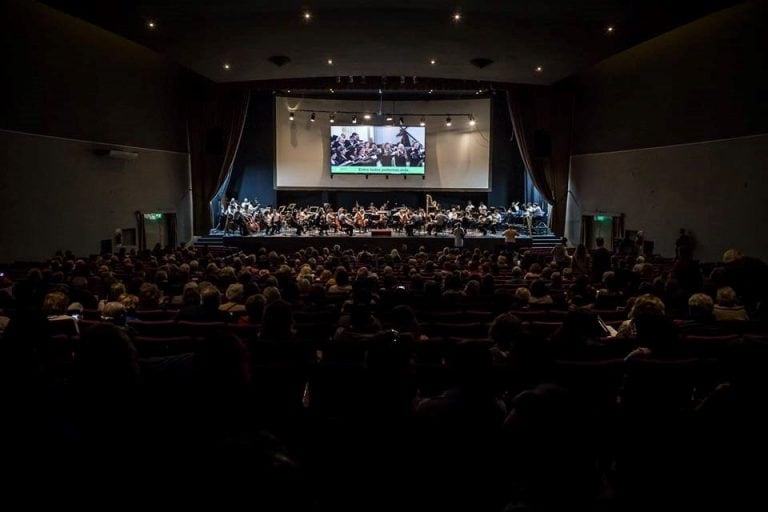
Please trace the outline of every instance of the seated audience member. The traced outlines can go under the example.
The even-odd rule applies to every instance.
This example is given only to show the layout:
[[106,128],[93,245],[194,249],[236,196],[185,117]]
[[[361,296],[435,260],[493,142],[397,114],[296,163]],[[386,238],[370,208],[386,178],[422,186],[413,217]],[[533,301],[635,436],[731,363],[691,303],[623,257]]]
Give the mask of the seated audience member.
[[717,325],[713,312],[714,308],[714,303],[711,297],[703,293],[698,293],[691,295],[688,301],[688,312],[687,319],[677,323],[681,333],[692,335],[716,335],[721,333],[722,326]]
[[716,303],[713,310],[714,316],[717,321],[748,321],[749,317],[744,307],[738,304],[736,294],[733,288],[726,286],[718,289],[716,295]]
[[546,305],[550,305],[554,302],[547,288],[546,284],[543,280],[539,279],[531,283],[530,292],[529,304]]
[[262,321],[263,313],[266,306],[266,298],[261,294],[256,294],[249,296],[245,303],[245,310],[246,314],[241,316],[238,320],[238,323],[243,324],[260,324]]
[[586,276],[591,279],[591,258],[584,244],[579,244],[576,249],[571,259],[571,267],[573,277]]
[[328,290],[328,293],[335,294],[349,294],[352,290],[352,285],[350,281],[348,272],[344,267],[338,266],[334,275],[335,284],[331,285]]
[[285,341],[292,340],[295,335],[293,327],[293,318],[291,305],[286,301],[279,299],[266,305],[264,309],[259,336],[259,339],[273,341]]
[[618,307],[626,302],[625,297],[617,285],[616,277],[614,272],[608,271],[603,274],[602,279],[602,286],[597,290],[595,300],[595,309],[602,310],[614,310]]
[[541,273],[542,269],[538,263],[534,263],[530,265],[528,272],[524,275],[524,281],[533,281],[540,278]]
[[138,311],[147,310],[156,310],[160,307],[160,303],[162,298],[162,293],[159,287],[152,283],[144,282],[139,289],[139,303],[137,309]]
[[679,357],[681,352],[679,342],[679,332],[673,320],[650,309],[637,313],[634,318],[637,336],[637,348],[633,350],[626,356],[627,360],[634,358],[645,358],[658,359]]
[[523,325],[519,317],[511,313],[505,313],[496,317],[490,326],[488,337],[494,343],[490,349],[492,360],[494,364],[512,364],[514,359],[513,351],[516,343],[521,342],[520,338],[524,335]]
[[554,384],[542,384],[516,395],[509,405],[510,411],[504,422],[502,445],[506,454],[501,468],[506,476],[505,480],[513,483],[505,489],[506,500],[510,503],[504,511],[587,509],[591,508],[599,488],[600,473],[597,469],[595,453],[590,449],[594,435],[589,431],[594,428],[586,419],[588,415],[579,409],[578,402],[569,391]]
[[229,284],[226,290],[225,295],[227,302],[220,305],[219,309],[224,312],[236,315],[244,314],[246,309],[245,306],[244,286],[239,283]]
[[608,335],[600,325],[597,315],[588,309],[579,308],[569,310],[561,325],[552,336],[550,340],[554,357],[558,359],[570,360],[587,359],[591,357],[594,350],[601,345],[599,339]]
[[121,302],[115,301],[107,302],[104,306],[101,313],[101,320],[104,322],[108,322],[118,326],[125,326],[127,318],[125,306]]
[[224,312],[219,309],[220,303],[220,294],[218,289],[212,286],[203,286],[201,293],[201,304],[196,308],[185,309],[179,312],[176,319],[180,321],[203,322],[228,322],[230,318],[229,314]]
[[58,292],[51,292],[46,295],[43,301],[42,312],[47,319],[48,330],[52,334],[58,334],[75,335],[79,334],[78,320],[72,316],[67,314],[67,308],[69,304],[69,299],[64,293]]
[[516,289],[514,295],[514,300],[513,302],[514,308],[521,309],[525,309],[529,308],[530,301],[531,297],[531,293],[529,289],[521,286]]
[[267,304],[270,304],[282,299],[281,293],[277,287],[273,286],[267,286],[263,291],[264,296]]
[[429,339],[427,336],[422,334],[421,330],[414,311],[410,306],[404,305],[399,305],[392,308],[391,320],[392,328],[402,335],[410,335],[414,341],[425,341]]
[[96,297],[88,290],[88,279],[83,276],[77,276],[72,278],[71,283],[71,287],[69,297],[72,302],[76,302],[82,304],[85,309],[93,309],[97,308],[98,302]]
[[636,298],[632,307],[628,315],[628,319],[621,324],[618,330],[617,337],[629,337],[638,336],[636,319],[641,316],[665,316],[665,306],[661,299],[652,294],[645,294]]
[[106,299],[99,301],[97,308],[99,312],[107,302],[118,301],[120,300],[122,296],[126,294],[126,288],[124,284],[119,282],[115,282],[109,286]]

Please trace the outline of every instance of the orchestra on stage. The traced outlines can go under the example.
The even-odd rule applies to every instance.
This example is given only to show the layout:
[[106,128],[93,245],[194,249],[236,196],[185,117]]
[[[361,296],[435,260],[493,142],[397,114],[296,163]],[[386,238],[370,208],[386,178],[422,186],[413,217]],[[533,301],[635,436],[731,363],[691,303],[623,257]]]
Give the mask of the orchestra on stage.
[[297,235],[308,234],[326,235],[330,233],[344,233],[351,237],[356,233],[364,233],[372,229],[388,229],[411,236],[418,234],[436,236],[443,232],[452,232],[457,225],[468,231],[474,231],[483,236],[499,234],[512,225],[531,235],[546,227],[546,213],[539,204],[514,202],[507,208],[489,207],[481,202],[475,206],[470,199],[465,206],[442,207],[428,195],[425,207],[391,206],[386,202],[378,207],[372,203],[365,207],[357,204],[349,210],[342,207],[334,208],[330,205],[302,207],[292,204],[276,207],[262,207],[256,199],[253,203],[245,197],[240,203],[236,198],[222,199],[217,230],[226,234],[238,234],[242,236],[263,235],[267,236],[290,233]]

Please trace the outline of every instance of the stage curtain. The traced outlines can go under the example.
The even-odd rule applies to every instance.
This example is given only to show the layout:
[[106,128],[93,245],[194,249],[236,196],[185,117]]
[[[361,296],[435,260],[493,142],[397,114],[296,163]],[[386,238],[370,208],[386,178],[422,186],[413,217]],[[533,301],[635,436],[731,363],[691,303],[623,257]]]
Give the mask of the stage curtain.
[[[531,86],[513,86],[506,90],[507,103],[515,140],[525,167],[537,189],[552,206],[551,227],[554,232],[562,234],[564,230],[571,148],[571,133],[573,106],[573,94],[568,88],[562,88]],[[537,141],[537,133],[541,140]]]
[[195,234],[207,234],[212,226],[213,218],[211,203],[216,193],[228,177],[238,149],[250,101],[250,89],[241,87],[220,86],[199,92],[190,103],[188,134],[193,201],[193,222]]

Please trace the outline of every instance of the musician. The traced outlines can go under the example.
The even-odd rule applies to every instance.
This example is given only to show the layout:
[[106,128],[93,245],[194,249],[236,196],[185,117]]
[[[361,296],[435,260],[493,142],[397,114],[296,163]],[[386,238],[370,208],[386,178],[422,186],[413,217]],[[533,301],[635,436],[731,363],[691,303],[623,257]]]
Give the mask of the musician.
[[482,215],[485,215],[487,212],[487,208],[481,200],[477,208],[478,212]]
[[511,254],[515,254],[517,244],[516,239],[519,235],[517,230],[510,226],[504,231],[503,235],[505,239],[505,244],[507,251]]
[[354,219],[354,223],[357,228],[359,232],[367,231],[367,221],[365,217],[364,211],[362,207],[360,207],[355,209]]
[[339,210],[338,217],[338,223],[339,229],[345,232],[350,236],[353,236],[354,232],[354,226],[353,222],[343,208]]
[[281,231],[282,223],[282,217],[279,211],[276,209],[269,214],[268,226],[266,234],[269,235],[273,235],[278,233]]
[[467,206],[465,208],[465,212],[470,213],[475,209],[475,207],[472,202],[471,200],[468,200]]
[[449,218],[444,211],[438,210],[434,215],[433,221],[427,225],[427,235],[434,234],[435,237],[441,232],[442,232],[449,220]]

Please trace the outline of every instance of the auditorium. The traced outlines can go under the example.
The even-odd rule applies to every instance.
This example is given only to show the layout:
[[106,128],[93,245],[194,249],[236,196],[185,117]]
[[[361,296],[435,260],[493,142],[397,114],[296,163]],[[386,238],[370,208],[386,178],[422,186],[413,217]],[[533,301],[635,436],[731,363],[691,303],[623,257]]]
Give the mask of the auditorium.
[[2,449],[8,470],[4,489],[31,505],[118,507],[129,502],[289,511],[466,510],[478,511],[553,510],[639,511],[672,508],[764,508],[768,375],[768,213],[768,0],[676,2],[613,0],[472,1],[330,0],[275,2],[264,0],[0,0],[4,104],[0,104],[0,356],[7,401]]

